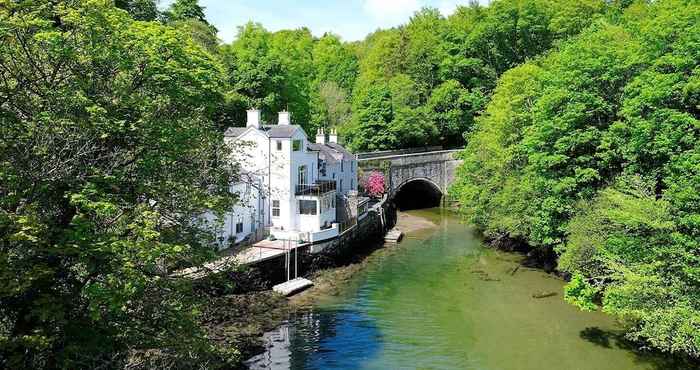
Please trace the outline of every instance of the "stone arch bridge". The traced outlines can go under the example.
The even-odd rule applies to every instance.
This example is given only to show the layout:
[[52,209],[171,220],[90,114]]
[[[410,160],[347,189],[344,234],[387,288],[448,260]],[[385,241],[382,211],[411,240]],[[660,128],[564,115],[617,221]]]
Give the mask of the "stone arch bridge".
[[390,199],[394,199],[400,209],[422,208],[439,205],[441,201],[446,200],[443,196],[447,191],[454,178],[457,166],[462,162],[456,158],[456,154],[462,149],[442,150],[438,147],[364,153],[358,153],[358,165],[366,173],[375,170],[384,173],[387,183],[387,189]]

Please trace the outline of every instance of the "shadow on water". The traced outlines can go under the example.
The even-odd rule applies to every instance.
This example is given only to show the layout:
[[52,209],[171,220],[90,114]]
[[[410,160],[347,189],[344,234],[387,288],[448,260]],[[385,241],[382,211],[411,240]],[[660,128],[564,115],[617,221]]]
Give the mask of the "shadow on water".
[[620,349],[634,353],[636,357],[636,362],[652,366],[656,370],[700,370],[700,364],[690,359],[666,354],[655,351],[640,349],[638,344],[627,339],[622,331],[616,331],[604,330],[598,327],[587,327],[579,333],[581,338],[589,342],[604,348],[610,349],[615,348]]

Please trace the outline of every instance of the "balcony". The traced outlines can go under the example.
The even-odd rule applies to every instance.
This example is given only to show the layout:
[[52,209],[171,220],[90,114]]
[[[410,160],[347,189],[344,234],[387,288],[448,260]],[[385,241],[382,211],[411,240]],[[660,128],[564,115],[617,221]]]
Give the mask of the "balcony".
[[319,196],[328,192],[336,190],[336,182],[333,180],[319,180],[312,184],[300,184],[296,186],[295,193],[298,196],[302,195]]

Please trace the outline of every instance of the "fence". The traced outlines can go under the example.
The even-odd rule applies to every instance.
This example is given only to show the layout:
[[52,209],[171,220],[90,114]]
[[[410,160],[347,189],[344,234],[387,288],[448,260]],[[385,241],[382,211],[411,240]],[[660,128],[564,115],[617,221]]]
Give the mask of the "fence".
[[332,191],[336,190],[336,182],[333,180],[320,180],[315,183],[311,184],[302,184],[296,185],[295,192],[296,195],[307,195],[318,196],[326,193]]

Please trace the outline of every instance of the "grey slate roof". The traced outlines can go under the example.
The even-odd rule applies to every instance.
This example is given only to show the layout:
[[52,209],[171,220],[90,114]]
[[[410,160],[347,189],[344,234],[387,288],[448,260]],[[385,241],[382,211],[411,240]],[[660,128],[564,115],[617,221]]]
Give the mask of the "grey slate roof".
[[270,138],[291,138],[296,130],[302,128],[297,125],[262,125],[262,131],[266,132]]
[[[300,126],[296,125],[262,125],[259,131],[261,131],[271,138],[291,138],[296,130],[299,129],[303,130]],[[239,136],[245,132],[249,127],[230,127],[225,131],[224,136],[229,137],[235,137]]]
[[347,149],[340,145],[336,143],[327,143],[327,145],[334,149],[336,151],[342,154],[342,158],[346,160],[351,160],[356,158],[355,155],[348,151]]
[[228,127],[224,134],[225,137],[236,137],[244,133],[247,129],[247,127]]
[[346,149],[340,145],[336,143],[329,143],[323,144],[311,143],[307,146],[311,150],[319,152],[319,158],[323,159],[330,163],[334,162],[338,162],[344,160],[354,160],[355,156]]
[[308,143],[308,150],[315,151],[319,152],[319,158],[329,163],[336,163],[342,160],[342,155],[334,150],[330,147],[326,145],[314,143]]

